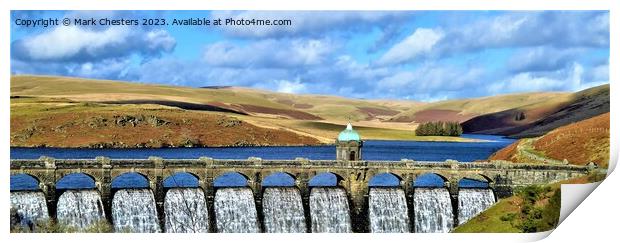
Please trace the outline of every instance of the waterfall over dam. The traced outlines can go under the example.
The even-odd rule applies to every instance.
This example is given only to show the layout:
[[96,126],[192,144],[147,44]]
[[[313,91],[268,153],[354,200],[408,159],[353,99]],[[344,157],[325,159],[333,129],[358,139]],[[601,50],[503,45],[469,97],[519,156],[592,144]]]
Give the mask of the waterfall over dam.
[[266,188],[263,194],[263,209],[265,232],[268,233],[306,233],[306,226],[304,212],[301,195],[299,191],[296,187],[269,187],[271,188]]
[[112,216],[114,228],[116,232],[121,232],[150,233],[161,232],[158,218],[156,208],[154,196],[150,189],[119,189],[114,195],[112,202]]
[[[290,233],[321,232],[340,233],[353,232],[352,210],[349,197],[342,187],[312,187],[304,200],[299,187],[288,187],[266,187],[262,193],[261,205],[257,205],[253,191],[248,187],[226,187],[217,189],[211,201],[215,215],[209,215],[207,198],[202,188],[171,188],[166,191],[162,210],[163,214],[159,216],[152,189],[120,189],[114,193],[110,212],[115,232],[155,233],[163,231],[173,233],[206,233],[212,230],[225,233]],[[368,189],[367,206],[368,232],[377,233],[404,233],[411,232],[411,227],[415,233],[448,233],[455,227],[455,214],[461,224],[466,222],[494,204],[496,200],[493,190],[489,188],[458,188],[458,205],[454,205],[458,210],[454,212],[453,201],[448,188],[413,187],[412,209],[408,206],[405,190],[400,187],[372,187]],[[106,211],[100,195],[96,189],[71,190],[63,191],[58,200],[56,215],[58,222],[80,231],[84,231],[94,224],[106,219]],[[13,191],[11,195],[11,206],[16,208],[24,226],[32,227],[37,220],[49,219],[46,199],[41,191]],[[209,227],[212,221],[215,227]],[[215,217],[210,223],[210,217]]]
[[199,188],[172,188],[166,193],[164,206],[165,220],[165,232],[170,233],[208,233],[208,217],[209,219],[204,192]]
[[46,220],[49,218],[48,209],[46,203],[45,196],[42,192],[34,191],[18,191],[14,192],[10,192],[10,199],[11,207],[17,208],[17,212],[21,220],[21,225],[32,225],[36,222],[40,220]]
[[57,208],[57,218],[59,223],[73,228],[78,231],[82,231],[105,219],[105,214],[102,200],[99,194],[96,190],[66,190],[59,198]]
[[216,190],[214,203],[217,225],[217,231],[223,233],[256,233],[260,232],[256,207],[252,190],[249,188],[242,187],[238,188],[220,188]]
[[419,233],[447,233],[452,229],[454,225],[453,210],[449,192],[446,188],[414,188],[414,212],[415,216],[414,225],[414,232]]
[[459,225],[465,223],[470,219],[474,217],[494,204],[496,200],[493,192],[491,189],[483,188],[462,188],[459,190],[458,199],[459,204],[458,207],[458,213]]
[[312,225],[312,232],[317,233],[347,233],[352,231],[351,219],[349,213],[349,205],[346,193],[342,188],[330,187],[316,187],[311,189],[310,198],[310,205]]
[[373,233],[405,233],[409,232],[409,220],[405,195],[404,190],[400,188],[370,188],[369,197],[369,208],[370,230]]

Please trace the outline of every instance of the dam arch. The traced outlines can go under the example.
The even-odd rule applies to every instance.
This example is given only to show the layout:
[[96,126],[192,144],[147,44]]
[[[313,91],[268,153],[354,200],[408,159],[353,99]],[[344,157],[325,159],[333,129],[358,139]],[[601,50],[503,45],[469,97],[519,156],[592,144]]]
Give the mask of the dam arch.
[[[139,172],[124,172],[115,177],[112,178],[111,183],[111,189],[125,189],[138,188],[142,189],[146,188],[150,188],[151,181],[149,180],[148,176]],[[135,184],[137,185],[125,185],[131,183]]]
[[167,189],[172,188],[193,188],[200,187],[200,177],[192,172],[177,172],[168,176],[163,179],[162,186]]
[[263,188],[266,187],[296,187],[298,183],[296,178],[293,174],[286,172],[273,172],[263,177],[265,178],[261,179],[261,185]]
[[381,173],[373,174],[368,183],[368,187],[402,187],[404,182],[402,178],[400,176],[390,172],[385,172]]
[[43,185],[40,180],[36,176],[26,173],[11,173],[10,178],[10,191],[29,191],[42,190],[41,186]]
[[[83,172],[75,172],[69,173],[63,175],[56,180],[55,186],[56,190],[80,189],[97,189],[97,181],[95,177],[87,173]],[[72,187],[73,186],[68,183],[72,183],[83,184],[76,187]]]

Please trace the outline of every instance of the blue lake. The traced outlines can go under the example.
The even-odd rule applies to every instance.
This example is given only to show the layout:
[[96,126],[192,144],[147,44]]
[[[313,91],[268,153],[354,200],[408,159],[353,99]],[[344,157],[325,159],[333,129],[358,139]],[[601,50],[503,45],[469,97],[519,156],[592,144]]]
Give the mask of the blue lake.
[[[250,157],[259,157],[265,159],[294,159],[298,157],[321,160],[335,159],[335,148],[332,144],[327,146],[251,147],[207,148],[172,148],[150,149],[86,149],[64,148],[10,148],[10,159],[36,159],[42,156],[47,156],[60,159],[91,159],[101,155],[114,159],[130,158],[139,159],[145,159],[152,155],[164,158],[181,158],[185,159],[198,158],[204,156],[219,159],[246,159]],[[465,134],[461,137],[485,140],[484,142],[432,142],[369,140],[363,142],[362,154],[364,160],[382,160],[399,161],[403,159],[409,159],[421,161],[444,161],[448,159],[453,159],[463,162],[468,162],[487,159],[494,152],[514,142],[514,140],[498,136]],[[91,188],[95,186],[90,177],[80,174],[60,181],[56,188],[62,189],[81,188]],[[149,185],[139,174],[116,178],[113,182],[113,188],[136,187],[145,187]],[[11,176],[10,186],[12,190],[24,190],[37,188],[35,180],[26,175]],[[246,186],[245,179],[239,175],[231,174],[215,180],[216,186]],[[168,181],[168,187],[181,186],[197,186],[197,182],[191,175],[176,175]],[[437,176],[431,175],[427,177],[421,177],[415,182],[416,186],[441,186],[444,182]],[[371,186],[389,186],[398,183],[397,179],[391,178],[389,174],[379,176],[371,182]],[[291,184],[291,178],[281,175],[264,181],[270,186],[286,186]],[[316,186],[326,186],[335,184],[335,179],[327,175],[322,175],[314,180]],[[462,181],[462,186],[487,186],[474,181]]]

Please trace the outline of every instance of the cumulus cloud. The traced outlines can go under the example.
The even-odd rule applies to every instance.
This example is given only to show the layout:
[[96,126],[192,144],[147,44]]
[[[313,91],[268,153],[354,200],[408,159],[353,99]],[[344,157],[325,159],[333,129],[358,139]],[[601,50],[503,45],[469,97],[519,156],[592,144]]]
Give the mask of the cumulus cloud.
[[22,60],[45,61],[73,61],[77,62],[102,60],[108,58],[113,58],[127,56],[133,53],[138,53],[148,55],[157,55],[163,52],[168,52],[172,51],[176,44],[176,40],[165,31],[161,30],[154,30],[146,32],[141,32],[135,31],[127,27],[113,27],[98,31],[85,29],[75,26],[69,26],[67,27],[58,27],[49,32],[45,32],[27,39],[21,39],[12,43],[12,49],[14,57]]
[[[450,93],[454,95],[459,92],[467,93],[478,88],[486,72],[485,68],[479,67],[463,67],[448,65],[442,65],[435,63],[427,63],[415,69],[399,72],[384,78],[377,83],[377,88],[382,91],[403,96],[417,97],[421,95],[435,96],[435,94],[444,93]],[[427,97],[422,97],[426,100],[430,99]]]
[[378,60],[378,64],[385,65],[396,64],[412,60],[422,55],[428,54],[437,43],[439,41],[443,38],[444,34],[441,30],[437,30],[422,28],[418,28],[414,33],[392,47]]
[[463,23],[459,22],[433,28],[419,28],[412,34],[386,51],[378,63],[396,64],[414,60],[420,56],[436,58],[442,58],[464,53],[473,53],[488,49],[501,48],[534,48],[543,46],[549,49],[582,48],[607,48],[609,44],[609,11],[590,11],[586,12],[576,11],[546,11],[544,12],[511,12],[491,17],[482,17],[470,23]]
[[516,73],[527,71],[533,72],[540,71],[548,71],[557,70],[565,67],[568,65],[572,64],[576,57],[583,53],[583,49],[576,49],[572,48],[564,49],[560,49],[549,47],[535,47],[533,48],[528,48],[520,50],[509,59],[507,63],[509,70]]
[[297,94],[304,93],[307,91],[308,85],[300,80],[298,77],[294,80],[271,80],[259,83],[252,86],[255,88],[273,90],[284,93]]
[[241,46],[224,41],[208,45],[203,54],[203,59],[210,65],[220,67],[286,67],[309,66],[323,64],[332,50],[334,49],[335,44],[325,39],[320,40],[316,39],[295,39],[291,40],[285,39],[281,40],[267,39],[254,42],[244,46]]
[[543,74],[539,74],[532,72],[527,72],[519,73],[502,81],[494,83],[488,86],[488,92],[493,93],[531,92],[538,91],[577,91],[588,85],[583,80],[584,69],[582,65],[578,63],[574,63],[570,68],[562,69],[551,73]]
[[513,12],[496,16],[491,18],[484,18],[467,25],[454,25],[447,34],[442,47],[447,51],[469,51],[487,48],[512,47],[538,46],[543,45],[558,47],[576,46],[595,47],[607,47],[609,43],[609,11],[604,11],[546,11],[542,12]]

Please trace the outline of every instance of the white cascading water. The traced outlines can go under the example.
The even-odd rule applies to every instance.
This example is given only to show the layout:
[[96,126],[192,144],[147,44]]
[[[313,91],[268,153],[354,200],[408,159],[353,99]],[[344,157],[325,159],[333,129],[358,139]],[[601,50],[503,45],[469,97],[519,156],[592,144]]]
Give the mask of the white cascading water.
[[122,189],[115,192],[112,204],[112,216],[115,232],[121,232],[150,233],[161,232],[159,224],[154,196],[150,189]]
[[59,197],[57,207],[57,218],[60,223],[71,227],[79,231],[85,230],[94,224],[101,221],[105,220],[105,216],[103,204],[99,193],[95,190],[67,190]]
[[294,187],[269,187],[271,188],[266,188],[263,194],[263,210],[265,231],[268,233],[305,233],[306,231],[304,212],[301,195],[298,189]]
[[164,207],[165,219],[165,231],[168,233],[208,233],[208,213],[204,192],[199,188],[172,188],[166,192]]
[[452,205],[449,192],[446,188],[414,188],[414,213],[415,217],[414,228],[414,232],[419,233],[447,233],[454,227],[454,218]]
[[369,211],[370,229],[372,233],[405,233],[409,232],[409,220],[405,195],[404,190],[400,188],[370,188],[369,197]]
[[492,189],[476,188],[460,188],[458,198],[459,203],[458,208],[459,213],[458,217],[459,221],[459,225],[466,222],[488,208],[492,206],[495,202],[495,198]]
[[311,189],[310,200],[310,205],[312,225],[312,232],[319,233],[329,232],[330,233],[347,233],[352,232],[351,221],[349,211],[349,206],[346,193],[342,188],[322,187],[316,187]]
[[248,188],[221,188],[216,190],[214,204],[218,232],[225,233],[258,233],[259,231],[257,212],[252,191]]
[[46,204],[46,200],[43,192],[35,191],[16,191],[14,192],[10,192],[10,197],[11,207],[17,209],[18,214],[21,219],[21,223],[24,224],[35,223],[36,221],[49,219],[48,209]]

